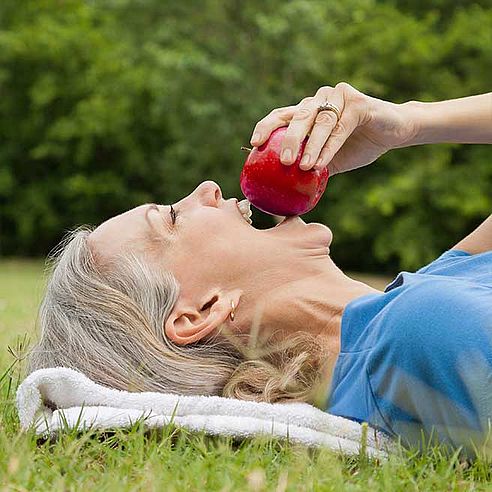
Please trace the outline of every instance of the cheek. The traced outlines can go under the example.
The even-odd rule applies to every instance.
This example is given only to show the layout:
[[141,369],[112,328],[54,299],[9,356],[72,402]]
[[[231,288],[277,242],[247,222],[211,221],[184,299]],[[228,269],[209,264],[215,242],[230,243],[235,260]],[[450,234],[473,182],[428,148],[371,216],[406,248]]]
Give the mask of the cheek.
[[241,225],[226,218],[222,218],[210,213],[197,216],[184,225],[179,235],[177,243],[178,255],[181,259],[180,263],[192,265],[201,270],[208,270],[219,267],[228,267],[238,255],[239,250],[247,247],[247,241],[244,237],[244,230]]

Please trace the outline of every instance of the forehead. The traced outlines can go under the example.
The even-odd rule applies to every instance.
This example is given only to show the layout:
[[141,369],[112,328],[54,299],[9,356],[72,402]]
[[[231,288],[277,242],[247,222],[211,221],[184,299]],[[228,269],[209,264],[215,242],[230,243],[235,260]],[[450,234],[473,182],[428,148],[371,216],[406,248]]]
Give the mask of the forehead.
[[97,255],[109,258],[127,252],[132,252],[137,253],[149,250],[158,243],[162,245],[165,240],[162,231],[158,231],[155,222],[151,217],[150,210],[156,206],[152,204],[145,204],[132,209],[109,219],[102,223],[90,234],[89,239],[90,245],[95,251]]

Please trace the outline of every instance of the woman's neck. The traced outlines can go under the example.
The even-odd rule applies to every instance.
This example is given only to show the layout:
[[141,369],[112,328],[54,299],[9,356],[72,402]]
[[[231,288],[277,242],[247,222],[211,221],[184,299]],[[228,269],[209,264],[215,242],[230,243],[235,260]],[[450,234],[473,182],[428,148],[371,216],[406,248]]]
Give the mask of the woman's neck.
[[282,338],[297,331],[303,331],[322,338],[327,348],[330,352],[338,354],[340,350],[341,321],[345,307],[353,300],[364,295],[381,292],[363,283],[354,280],[344,274],[330,261],[321,265],[319,271],[313,270],[308,274],[300,275],[296,278],[294,269],[290,278],[285,278],[280,284],[264,289],[261,295],[257,295],[257,301],[254,310],[248,317],[262,332],[265,328],[271,333]]

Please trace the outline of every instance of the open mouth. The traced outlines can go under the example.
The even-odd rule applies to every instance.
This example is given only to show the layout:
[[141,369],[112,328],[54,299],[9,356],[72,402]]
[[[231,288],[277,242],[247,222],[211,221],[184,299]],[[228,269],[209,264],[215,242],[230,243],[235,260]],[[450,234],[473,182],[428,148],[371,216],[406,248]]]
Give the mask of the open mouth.
[[[243,199],[236,204],[243,218],[249,225],[253,224],[251,217],[252,216],[251,203],[247,199]],[[304,222],[297,216],[292,216],[284,217],[276,216],[279,220],[275,226],[269,229],[273,229],[278,227],[282,225],[286,225],[287,223],[295,221],[299,221]]]
[[[332,239],[332,234],[328,227],[319,223],[307,223],[299,216],[298,215],[282,217],[276,216],[279,220],[276,226],[261,230],[268,233],[279,227],[282,231],[280,234],[285,236],[285,234],[297,237],[300,233],[302,237],[305,231],[315,232],[319,237],[320,231],[322,232],[321,241],[327,244],[327,252],[330,253],[330,249],[329,246]],[[252,214],[251,205],[248,199],[244,199],[238,202],[237,199],[233,199],[236,200],[236,205],[244,221],[254,227],[251,218]]]
[[244,199],[237,203],[238,208],[245,221],[252,226],[252,222],[251,217],[252,215],[251,206],[250,202],[246,199]]

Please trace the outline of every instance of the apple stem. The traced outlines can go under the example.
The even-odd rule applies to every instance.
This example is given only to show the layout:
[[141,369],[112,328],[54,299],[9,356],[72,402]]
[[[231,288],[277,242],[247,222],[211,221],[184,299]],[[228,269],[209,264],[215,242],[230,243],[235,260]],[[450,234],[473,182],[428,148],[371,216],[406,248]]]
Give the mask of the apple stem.
[[253,149],[246,147],[243,146],[239,149],[243,151],[251,152]]

